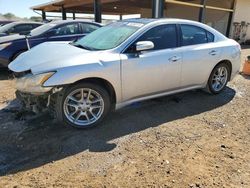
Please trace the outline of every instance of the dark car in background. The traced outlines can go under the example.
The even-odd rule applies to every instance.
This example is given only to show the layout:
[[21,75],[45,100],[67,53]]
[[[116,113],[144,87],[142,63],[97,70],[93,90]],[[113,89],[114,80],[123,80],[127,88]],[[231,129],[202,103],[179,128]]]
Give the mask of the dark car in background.
[[13,22],[14,21],[10,21],[6,20],[8,21],[4,20],[0,20],[0,27]]
[[3,25],[5,26],[0,27],[0,37],[1,37],[14,34],[24,34],[28,33],[32,30],[42,25],[42,23],[34,22],[13,22],[11,23]]
[[61,21],[56,21],[45,24],[33,30],[27,36],[21,35],[13,35],[4,37],[0,37],[0,67],[7,67],[10,62],[14,60],[17,56],[31,48],[35,46],[44,42],[57,41],[74,41],[79,39],[90,33],[95,30],[101,27],[101,25],[97,23],[92,22],[78,21],[77,20],[73,21],[65,21],[59,20]]

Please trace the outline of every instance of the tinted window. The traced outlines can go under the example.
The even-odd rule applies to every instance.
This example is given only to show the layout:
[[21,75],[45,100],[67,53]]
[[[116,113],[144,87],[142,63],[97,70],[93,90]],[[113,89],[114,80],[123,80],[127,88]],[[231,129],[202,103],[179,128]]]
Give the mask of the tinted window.
[[79,28],[77,23],[73,23],[75,24],[70,24],[62,26],[56,29],[56,34],[54,34],[58,36],[63,35],[70,35],[79,34]]
[[14,28],[9,31],[11,33],[19,33],[25,31],[29,31],[33,29],[33,28],[31,24],[20,24],[22,25],[18,25],[14,27]]
[[85,23],[80,23],[80,26],[82,30],[82,33],[90,33],[94,31],[99,28],[101,28],[99,26],[91,24]]
[[37,24],[33,24],[32,27],[32,29],[34,29],[42,25]]
[[212,33],[208,32],[207,33],[207,38],[208,42],[214,42],[214,35]]
[[7,24],[1,27],[0,29],[0,33],[4,33],[8,32],[12,31],[10,30],[14,28],[13,27],[17,24],[13,23],[8,23],[10,24]]
[[159,50],[164,49],[177,47],[177,41],[176,26],[174,25],[160,25],[162,26],[153,27],[155,28],[151,29],[141,36],[138,41],[152,41],[154,44],[154,50]]
[[51,29],[52,29],[57,26],[56,25],[55,23],[48,23],[46,24],[45,24],[32,30],[31,33],[32,36],[40,35],[50,30]]
[[200,44],[206,43],[208,42],[207,35],[206,31],[203,29],[195,26],[187,25],[181,25],[182,35],[182,45],[184,46]]

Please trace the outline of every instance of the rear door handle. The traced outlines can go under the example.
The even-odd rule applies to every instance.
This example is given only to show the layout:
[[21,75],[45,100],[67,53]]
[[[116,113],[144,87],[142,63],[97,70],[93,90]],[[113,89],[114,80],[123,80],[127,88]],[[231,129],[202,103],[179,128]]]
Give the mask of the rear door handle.
[[172,62],[176,62],[180,60],[181,58],[182,57],[174,56],[168,59],[170,60],[168,61]]
[[218,54],[219,53],[215,50],[213,50],[208,53],[213,56],[214,56]]

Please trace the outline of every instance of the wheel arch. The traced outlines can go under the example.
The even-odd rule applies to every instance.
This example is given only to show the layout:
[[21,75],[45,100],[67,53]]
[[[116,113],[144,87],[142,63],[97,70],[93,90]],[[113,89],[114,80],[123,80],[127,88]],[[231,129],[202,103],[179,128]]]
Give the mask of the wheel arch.
[[113,105],[115,105],[117,101],[117,96],[113,85],[107,80],[102,78],[96,77],[87,77],[89,78],[84,78],[75,82],[74,84],[83,83],[81,82],[86,82],[96,84],[103,87],[107,90],[110,96],[111,101]]
[[228,65],[230,73],[229,76],[230,74],[230,78],[227,78],[230,80],[231,79],[232,69],[232,62],[230,60],[224,59],[226,60],[222,60],[215,65],[212,70],[212,72],[215,68],[217,66],[224,63],[224,64]]

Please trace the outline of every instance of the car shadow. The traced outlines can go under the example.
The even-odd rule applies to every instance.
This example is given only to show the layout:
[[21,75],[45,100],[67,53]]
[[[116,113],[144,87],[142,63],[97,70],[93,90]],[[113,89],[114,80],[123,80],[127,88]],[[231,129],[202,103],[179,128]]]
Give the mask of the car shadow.
[[[18,172],[35,168],[76,154],[88,150],[91,152],[105,152],[113,150],[117,146],[112,140],[128,135],[142,131],[152,127],[156,127],[165,123],[206,112],[223,106],[230,102],[234,97],[236,93],[233,89],[227,87],[221,94],[213,96],[198,90],[183,93],[173,96],[169,96],[134,104],[109,115],[101,126],[86,130],[79,130],[68,127],[63,127],[59,124],[52,121],[46,114],[36,118],[27,120],[21,119],[26,115],[16,116],[17,110],[9,110],[3,109],[0,113],[0,118],[10,116],[3,123],[16,128],[7,131],[8,127],[5,127],[4,131],[0,133],[3,138],[0,145],[0,177],[9,174],[14,174]],[[12,120],[16,118],[18,120]]]

